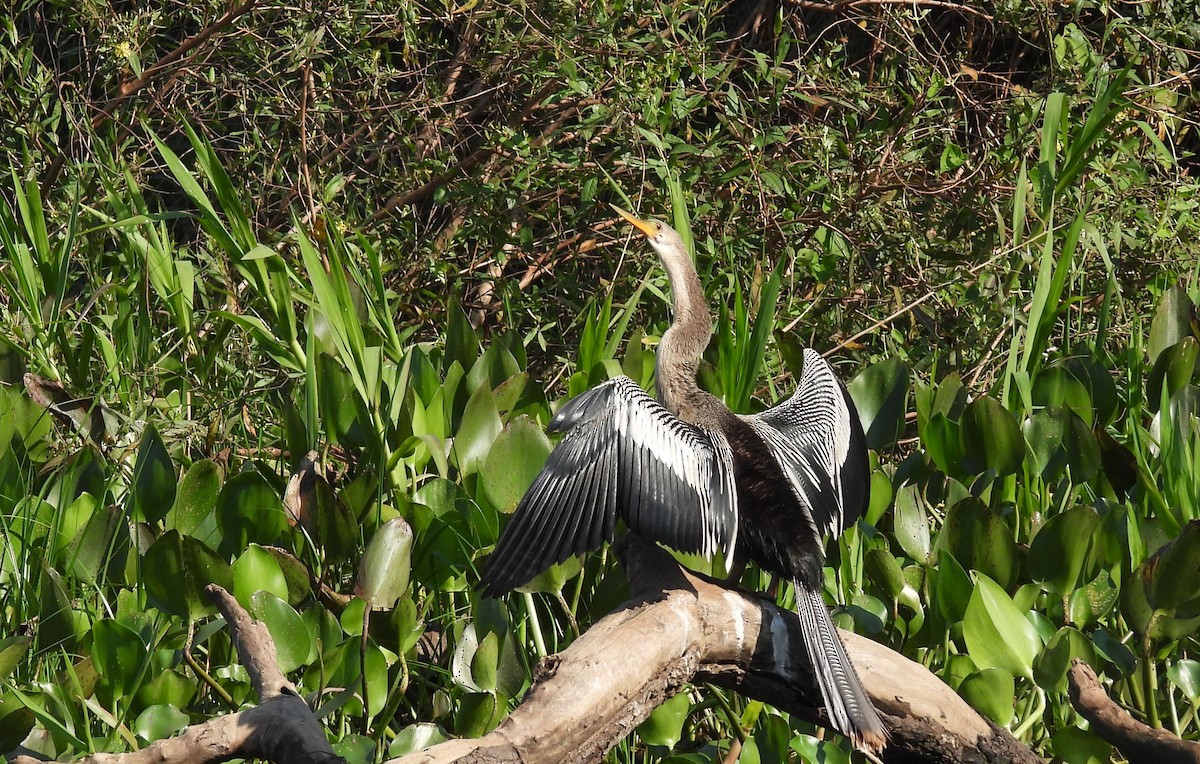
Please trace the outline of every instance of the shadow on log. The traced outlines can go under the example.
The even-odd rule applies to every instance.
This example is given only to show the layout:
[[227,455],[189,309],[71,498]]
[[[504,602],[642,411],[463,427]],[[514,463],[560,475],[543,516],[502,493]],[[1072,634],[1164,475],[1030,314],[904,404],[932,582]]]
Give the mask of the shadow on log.
[[[396,760],[391,764],[440,764],[453,761],[552,764],[596,761],[634,729],[658,705],[689,682],[707,682],[734,690],[806,719],[824,724],[821,698],[804,651],[790,647],[801,644],[797,616],[766,600],[730,589],[682,569],[666,552],[630,535],[622,544],[626,570],[633,589],[633,598],[593,626],[562,653],[547,658],[539,665],[533,686],[519,707],[495,730],[479,739],[450,741]],[[1007,732],[984,719],[924,667],[869,639],[842,631],[844,643],[891,735],[884,762],[1038,762],[1042,761]]]

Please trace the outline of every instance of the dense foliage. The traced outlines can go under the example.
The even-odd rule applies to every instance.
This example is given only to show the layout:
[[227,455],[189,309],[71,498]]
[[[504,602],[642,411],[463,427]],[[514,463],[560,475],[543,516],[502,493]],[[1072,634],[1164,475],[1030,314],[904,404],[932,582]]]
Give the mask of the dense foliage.
[[[552,445],[542,431],[554,402],[620,372],[650,385],[655,341],[667,324],[665,278],[611,220],[607,201],[667,218],[692,240],[719,320],[702,383],[745,412],[779,399],[804,344],[832,353],[865,417],[876,463],[868,516],[831,548],[826,587],[838,620],[924,663],[983,712],[1040,751],[1070,762],[1107,761],[1111,752],[1072,712],[1063,688],[1070,658],[1088,660],[1133,713],[1195,739],[1200,692],[1195,632],[1200,620],[1200,393],[1197,379],[1195,113],[1190,85],[1200,24],[1164,3],[995,4],[782,1],[487,4],[351,3],[279,6],[20,0],[0,22],[0,152],[12,173],[0,185],[0,531],[0,752],[22,745],[56,755],[133,748],[249,700],[249,683],[200,589],[220,581],[272,628],[284,662],[354,762],[492,728],[528,685],[531,667],[622,599],[621,571],[602,554],[554,569],[502,603],[477,597],[477,567]],[[845,760],[845,741],[820,741],[809,724],[709,687],[670,700],[611,759],[711,762],[742,739],[742,761]]]

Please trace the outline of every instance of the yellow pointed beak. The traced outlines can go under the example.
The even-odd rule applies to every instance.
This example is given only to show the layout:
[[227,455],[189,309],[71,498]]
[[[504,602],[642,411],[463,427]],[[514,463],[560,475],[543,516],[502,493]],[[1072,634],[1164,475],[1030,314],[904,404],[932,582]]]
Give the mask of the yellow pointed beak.
[[657,234],[652,224],[637,217],[631,213],[615,205],[609,205],[623,218],[628,222],[637,228],[648,237],[652,237]]

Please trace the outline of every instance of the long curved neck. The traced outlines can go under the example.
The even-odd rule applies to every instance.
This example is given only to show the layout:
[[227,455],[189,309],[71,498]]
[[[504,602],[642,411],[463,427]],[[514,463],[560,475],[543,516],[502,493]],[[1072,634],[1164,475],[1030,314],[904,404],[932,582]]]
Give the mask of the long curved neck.
[[702,286],[689,256],[682,248],[673,247],[659,253],[673,291],[674,313],[672,325],[663,335],[657,351],[656,368],[657,385],[660,402],[676,415],[702,394],[695,380],[699,362],[711,335],[711,321]]

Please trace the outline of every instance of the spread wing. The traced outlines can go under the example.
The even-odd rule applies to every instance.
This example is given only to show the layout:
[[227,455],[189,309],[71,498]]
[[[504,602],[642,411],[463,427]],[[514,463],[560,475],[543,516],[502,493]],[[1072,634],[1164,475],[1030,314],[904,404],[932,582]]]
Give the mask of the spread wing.
[[744,417],[756,430],[779,462],[795,492],[809,512],[816,528],[822,533],[836,536],[863,514],[869,501],[870,475],[865,438],[858,414],[848,393],[827,362],[813,349],[804,349],[803,368],[794,394],[786,401],[757,415]]
[[483,579],[485,593],[495,597],[523,584],[553,564],[594,549],[613,538],[617,517],[622,517],[634,532],[681,551],[709,555],[723,550],[731,560],[737,529],[736,491],[733,481],[732,452],[721,433],[702,429],[678,419],[627,377],[617,377],[575,398],[564,406],[547,429],[566,433],[517,507],[486,564]]

